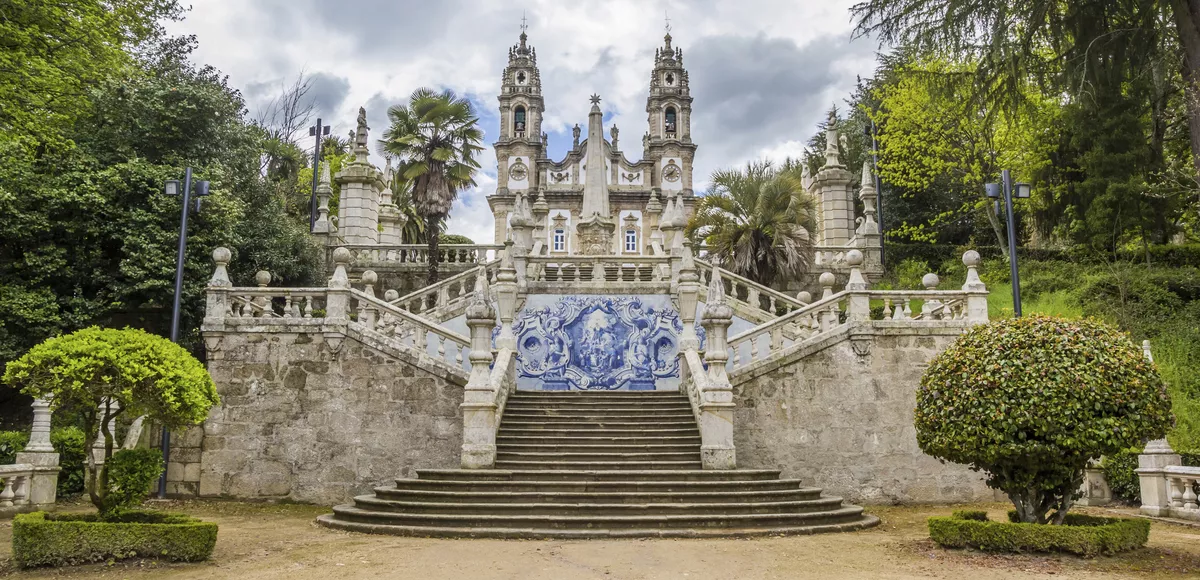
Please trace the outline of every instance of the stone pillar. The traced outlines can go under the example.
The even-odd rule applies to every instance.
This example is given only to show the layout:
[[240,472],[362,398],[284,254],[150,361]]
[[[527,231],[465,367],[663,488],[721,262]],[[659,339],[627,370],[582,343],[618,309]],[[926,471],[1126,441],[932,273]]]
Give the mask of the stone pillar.
[[1163,468],[1182,465],[1181,456],[1173,451],[1166,439],[1158,439],[1149,442],[1142,453],[1138,457],[1139,467],[1136,471],[1138,475],[1140,485],[1141,513],[1152,516],[1170,516],[1170,489]]
[[727,347],[727,331],[732,322],[733,310],[726,302],[723,284],[719,269],[714,268],[708,289],[702,323],[706,331],[706,341],[705,360],[708,365],[707,387],[703,391],[700,406],[699,427],[702,440],[702,465],[704,469],[736,469],[736,457],[733,435],[733,413],[735,406],[726,366],[729,357]]
[[966,281],[961,289],[965,292],[972,292],[967,298],[967,320],[973,323],[987,323],[989,319],[987,303],[987,290],[986,286],[979,277],[977,269],[981,261],[979,254],[972,249],[963,254],[962,260],[967,269]]
[[349,302],[351,286],[347,272],[347,268],[351,259],[351,253],[344,247],[337,247],[333,253],[335,271],[328,283],[326,294],[326,312],[323,330],[326,342],[335,353],[339,350],[346,333],[349,322],[350,306]]
[[329,220],[329,201],[332,193],[329,162],[323,162],[321,165],[321,173],[316,192],[318,204],[318,215],[313,227],[313,234],[327,235],[335,231]]
[[856,237],[857,243],[864,253],[864,269],[874,275],[881,275],[883,271],[881,259],[882,249],[882,237],[879,225],[876,219],[878,194],[875,184],[875,180],[868,161],[864,161],[859,196],[863,204],[864,210],[863,220],[856,231]]
[[490,370],[493,360],[491,349],[491,334],[496,322],[496,311],[489,301],[486,273],[480,268],[473,294],[466,311],[467,324],[470,330],[471,348],[468,358],[471,366],[471,373],[464,392],[464,401],[461,406],[464,420],[461,467],[465,469],[489,469],[494,467],[496,456],[495,438],[498,426],[495,386],[490,383]]
[[537,200],[532,206],[532,212],[534,220],[534,247],[540,241],[543,247],[543,252],[549,252],[545,249],[550,243],[547,234],[547,218],[549,211],[549,205],[545,198],[545,186],[544,184],[539,187]]
[[[683,254],[681,258],[676,295],[680,318],[683,328],[680,336],[679,349],[681,353],[687,349],[700,349],[699,339],[695,329],[696,312],[700,285],[690,242],[685,242]],[[686,368],[686,364],[681,362],[681,368]]]
[[813,193],[817,196],[822,220],[821,245],[828,246],[839,246],[848,244],[854,231],[854,208],[852,192],[850,186],[853,176],[840,161],[839,140],[836,121],[832,115],[827,126],[826,137],[825,163],[813,180]]
[[499,270],[496,275],[496,293],[498,312],[501,327],[496,342],[496,348],[516,350],[516,338],[512,326],[515,315],[518,290],[516,272],[512,257],[513,249],[513,241],[509,240],[503,253]]
[[[818,318],[821,332],[826,332],[838,324],[836,305],[830,305],[822,309],[818,314]],[[822,288],[822,300],[833,296],[833,286],[836,280],[835,276],[830,272],[824,272],[820,276],[818,281]]]
[[59,463],[59,454],[54,449],[50,440],[51,420],[52,416],[51,401],[48,397],[33,400],[33,420],[29,442],[24,451],[16,454],[15,463],[33,465],[32,476],[26,487],[30,503],[36,506],[48,506],[54,504],[56,499],[58,474],[60,470]]
[[[945,312],[941,310],[943,304],[940,300],[934,299],[925,300],[921,309],[921,314],[928,314],[935,319],[941,319],[945,317]],[[923,288],[928,291],[936,291],[937,287],[940,283],[940,279],[937,274],[931,272],[923,276],[922,281]]]
[[846,290],[851,292],[848,301],[847,315],[850,321],[864,321],[870,319],[870,299],[867,293],[869,286],[863,276],[862,267],[864,260],[863,254],[858,250],[850,250],[845,257],[850,268],[849,280],[846,286]]
[[[360,303],[359,314],[358,321],[369,329],[374,329],[378,314],[373,304],[365,303]],[[372,270],[365,270],[361,276],[361,280],[364,287],[363,292],[367,295],[373,298],[375,297],[374,286],[378,281],[377,273]]]
[[354,149],[355,159],[344,167],[336,176],[336,180],[340,187],[339,212],[339,230],[344,243],[353,245],[364,244],[377,244],[379,240],[379,197],[383,187],[382,174],[369,163],[368,132],[365,109],[360,108]]

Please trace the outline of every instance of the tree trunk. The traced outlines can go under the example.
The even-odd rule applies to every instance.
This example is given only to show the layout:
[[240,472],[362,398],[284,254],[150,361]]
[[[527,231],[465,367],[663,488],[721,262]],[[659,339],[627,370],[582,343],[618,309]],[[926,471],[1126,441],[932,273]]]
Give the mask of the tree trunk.
[[439,280],[439,265],[440,261],[439,240],[439,230],[438,226],[439,216],[428,214],[426,217],[426,234],[428,242],[428,261],[429,267],[427,281],[427,285],[431,285],[436,284]]
[[1187,106],[1189,114],[1189,131],[1195,174],[1200,178],[1200,0],[1172,0],[1171,4],[1184,58],[1183,76],[1185,83]]

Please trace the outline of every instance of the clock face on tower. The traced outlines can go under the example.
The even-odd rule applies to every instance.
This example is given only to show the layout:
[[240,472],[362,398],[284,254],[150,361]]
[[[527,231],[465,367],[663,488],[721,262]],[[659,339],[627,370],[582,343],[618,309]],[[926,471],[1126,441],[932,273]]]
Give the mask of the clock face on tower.
[[512,180],[517,181],[525,181],[528,174],[526,165],[522,162],[519,159],[511,168],[509,173]]
[[663,170],[662,176],[663,180],[672,183],[677,182],[681,179],[681,174],[679,166],[674,164],[674,160],[671,160],[667,166]]

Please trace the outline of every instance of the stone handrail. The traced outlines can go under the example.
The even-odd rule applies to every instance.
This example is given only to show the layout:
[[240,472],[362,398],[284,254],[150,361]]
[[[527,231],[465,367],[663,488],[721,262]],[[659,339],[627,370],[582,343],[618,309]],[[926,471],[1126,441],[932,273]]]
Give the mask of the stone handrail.
[[447,308],[465,302],[470,295],[475,283],[475,277],[482,273],[487,276],[489,282],[493,282],[499,269],[500,260],[494,260],[445,279],[398,298],[388,300],[389,303],[413,313],[419,313],[432,318],[440,318]]
[[376,298],[373,294],[355,289],[350,289],[350,294],[356,301],[355,311],[359,323],[368,329],[399,340],[401,344],[416,350],[418,354],[436,352],[438,357],[461,367],[470,349],[470,339],[462,335],[441,326],[437,323],[416,315],[395,305]]
[[615,281],[624,282],[664,282],[670,279],[663,266],[669,267],[671,258],[664,256],[647,256],[643,255],[627,256],[612,255],[604,256],[590,256],[570,255],[568,256],[530,256],[525,259],[536,267],[528,269],[536,274],[528,282],[600,282],[612,275]]
[[[832,330],[841,323],[841,313],[844,309],[843,304],[851,294],[846,290],[818,300],[794,310],[789,313],[735,335],[728,340],[732,367],[736,369],[750,363],[769,358],[781,352],[784,348]],[[743,345],[749,345],[749,356],[744,361],[742,357]],[[769,337],[769,341],[762,341],[762,337]]]
[[327,288],[242,287],[226,289],[229,297],[225,320],[230,323],[246,322],[264,318],[303,319],[314,319],[314,311],[324,310]]
[[830,266],[845,265],[847,262],[847,257],[850,251],[861,249],[856,245],[837,245],[835,246],[818,246],[814,248],[814,259],[813,264],[816,266]]
[[[961,291],[944,291],[930,290],[918,291],[895,290],[891,291],[871,291],[867,293],[870,300],[884,302],[880,317],[876,317],[873,309],[871,313],[871,319],[882,320],[902,320],[919,321],[942,320],[964,320],[968,317],[966,297],[968,293]],[[914,315],[914,302],[922,302]]]
[[[770,318],[804,307],[805,303],[793,297],[738,275],[721,267],[721,278],[729,281],[730,288],[726,295],[727,299],[734,300],[757,310],[763,315]],[[711,278],[713,269],[718,267],[707,261],[696,259],[695,261],[702,285],[707,285]]]
[[30,489],[35,466],[27,464],[7,464],[0,466],[0,510],[10,510],[18,511],[30,504]]
[[[401,244],[397,245],[342,245],[350,252],[352,265],[361,266],[388,266],[404,264],[429,264],[428,246],[424,244]],[[438,247],[444,263],[460,263],[483,264],[496,260],[504,246],[492,244],[443,244]],[[328,261],[332,262],[332,253],[335,249],[330,247]]]

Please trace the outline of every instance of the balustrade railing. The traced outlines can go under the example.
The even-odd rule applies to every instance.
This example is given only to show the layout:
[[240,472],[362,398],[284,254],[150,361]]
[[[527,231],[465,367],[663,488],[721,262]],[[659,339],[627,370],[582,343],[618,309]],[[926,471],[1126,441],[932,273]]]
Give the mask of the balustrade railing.
[[[392,266],[404,264],[429,264],[428,246],[423,244],[403,244],[401,245],[352,245],[344,246],[350,253],[352,266]],[[504,249],[504,245],[464,244],[448,244],[439,246],[440,261],[444,263],[459,264],[484,264],[498,259],[500,252]],[[328,259],[332,262],[332,253],[335,249],[330,247]]]
[[469,354],[469,338],[443,327],[436,323],[361,291],[356,289],[349,291],[355,300],[353,312],[358,322],[368,329],[398,341],[401,345],[443,360],[457,367],[462,367]]
[[665,256],[531,256],[525,259],[535,267],[529,269],[530,274],[528,282],[598,282],[602,281],[619,282],[669,282],[669,270],[670,258]]
[[842,314],[845,310],[844,304],[851,293],[843,291],[793,310],[789,313],[735,335],[728,340],[730,353],[730,365],[734,370],[751,363],[769,358],[798,343],[817,336],[834,328],[842,323]]
[[438,318],[442,316],[446,310],[465,303],[470,296],[479,275],[486,275],[489,283],[493,282],[499,269],[499,260],[495,260],[440,281],[436,284],[425,287],[404,296],[389,300],[389,303],[413,313],[419,313]]
[[30,492],[34,471],[34,466],[23,464],[9,464],[0,466],[0,510],[6,510],[11,507],[19,510],[30,503]]
[[872,304],[870,320],[903,320],[922,321],[945,320],[965,320],[967,316],[967,304],[962,291],[938,291],[934,290],[916,291],[871,291],[867,293]]
[[228,309],[224,316],[226,320],[235,324],[265,318],[294,319],[321,318],[325,307],[327,288],[275,288],[259,287],[257,288],[232,288],[229,292]]
[[847,258],[850,251],[860,249],[855,245],[841,245],[837,246],[819,246],[814,248],[814,259],[813,264],[816,266],[831,267],[836,266],[843,266],[847,264]]
[[[721,278],[726,286],[726,298],[758,310],[763,316],[772,317],[783,315],[804,307],[805,303],[793,297],[738,275],[726,269],[721,268]],[[712,276],[714,265],[698,258],[695,262],[702,285],[707,286]]]

